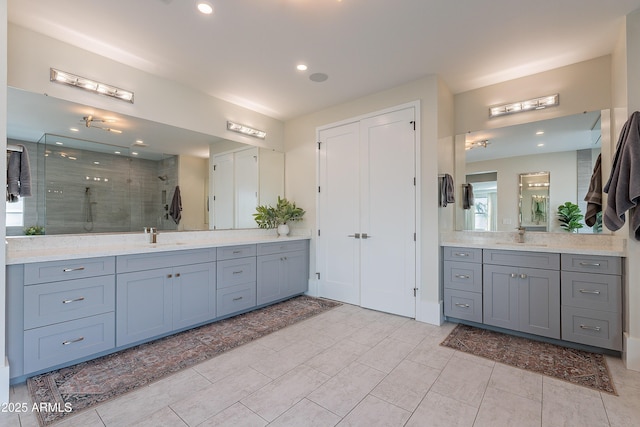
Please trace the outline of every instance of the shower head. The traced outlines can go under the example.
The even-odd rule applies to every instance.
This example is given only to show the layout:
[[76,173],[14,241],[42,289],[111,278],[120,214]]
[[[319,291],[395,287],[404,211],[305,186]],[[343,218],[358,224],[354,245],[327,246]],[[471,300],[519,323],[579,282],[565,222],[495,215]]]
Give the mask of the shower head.
[[167,175],[161,175],[163,176],[158,176],[158,180],[159,178],[161,181],[165,181],[169,178],[168,177]]

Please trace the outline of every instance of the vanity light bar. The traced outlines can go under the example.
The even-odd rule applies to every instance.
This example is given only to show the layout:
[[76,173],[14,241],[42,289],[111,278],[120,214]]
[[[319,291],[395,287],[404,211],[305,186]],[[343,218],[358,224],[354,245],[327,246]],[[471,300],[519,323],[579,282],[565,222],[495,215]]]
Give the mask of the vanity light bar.
[[254,137],[262,139],[266,139],[266,132],[264,131],[230,121],[227,121],[227,130],[233,131]]
[[499,116],[533,110],[537,110],[559,105],[559,94],[556,94],[523,101],[491,107],[489,109],[489,117],[491,118]]
[[108,96],[131,103],[134,103],[134,93],[114,86],[92,80],[63,71],[52,68],[50,68],[50,81],[75,87],[99,94]]

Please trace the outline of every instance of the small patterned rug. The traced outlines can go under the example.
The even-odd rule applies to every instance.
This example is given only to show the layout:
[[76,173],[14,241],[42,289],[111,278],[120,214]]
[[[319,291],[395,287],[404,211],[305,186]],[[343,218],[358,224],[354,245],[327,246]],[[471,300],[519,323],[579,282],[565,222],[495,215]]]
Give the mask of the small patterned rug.
[[[312,297],[300,296],[280,303],[143,344],[102,357],[65,368],[32,377],[27,380],[27,386],[34,404],[59,410],[37,412],[41,425],[47,425],[58,421],[67,416],[74,415],[83,410],[149,384],[177,371],[190,367],[224,352],[340,305],[336,302]],[[72,408],[72,412],[65,412],[65,408]]]
[[469,326],[458,324],[441,344],[454,349],[486,358],[504,364],[531,371],[610,394],[617,395],[604,355],[565,347]]

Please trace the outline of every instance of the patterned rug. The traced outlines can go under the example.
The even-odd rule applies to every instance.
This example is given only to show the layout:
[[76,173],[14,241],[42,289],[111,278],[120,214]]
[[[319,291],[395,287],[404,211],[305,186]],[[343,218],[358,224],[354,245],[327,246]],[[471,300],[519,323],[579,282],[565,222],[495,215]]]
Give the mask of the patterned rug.
[[[26,383],[34,404],[61,410],[37,413],[41,424],[48,425],[68,416],[146,385],[185,368],[192,366],[229,350],[342,304],[332,301],[304,296],[300,296],[277,304],[150,342],[86,362],[29,378]],[[72,408],[72,412],[65,412],[65,408]]]
[[464,325],[458,324],[441,344],[454,349],[486,358],[504,364],[531,371],[604,392],[617,395],[613,382],[603,355],[542,342]]

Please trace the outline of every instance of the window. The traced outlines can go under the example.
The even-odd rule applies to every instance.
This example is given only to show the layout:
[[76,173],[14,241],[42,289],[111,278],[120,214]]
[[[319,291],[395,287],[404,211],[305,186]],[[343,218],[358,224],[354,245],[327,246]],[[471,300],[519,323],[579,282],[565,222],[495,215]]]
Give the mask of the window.
[[23,198],[18,198],[17,202],[6,202],[6,227],[24,227],[24,207]]

